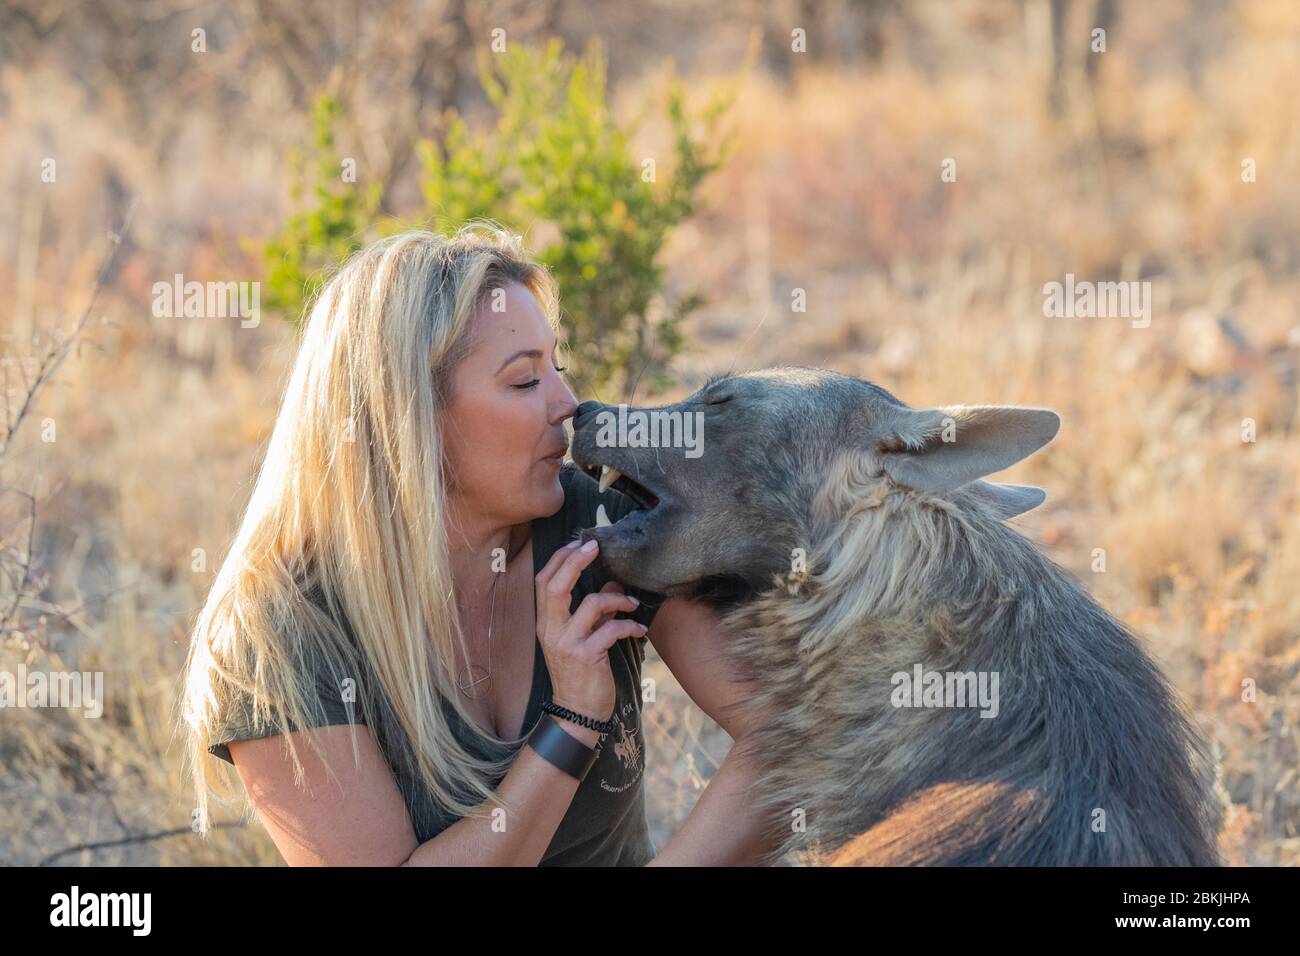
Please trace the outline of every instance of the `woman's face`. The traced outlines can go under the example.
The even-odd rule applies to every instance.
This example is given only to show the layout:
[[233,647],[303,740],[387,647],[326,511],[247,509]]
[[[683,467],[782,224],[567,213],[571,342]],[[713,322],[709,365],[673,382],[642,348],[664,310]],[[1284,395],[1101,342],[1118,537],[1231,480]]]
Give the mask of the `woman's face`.
[[574,414],[578,402],[556,366],[557,338],[528,287],[512,282],[498,293],[489,293],[470,323],[471,350],[453,372],[449,401],[443,419],[449,494],[459,514],[472,514],[494,524],[513,525],[555,513],[564,504],[559,472],[569,443],[563,422]]

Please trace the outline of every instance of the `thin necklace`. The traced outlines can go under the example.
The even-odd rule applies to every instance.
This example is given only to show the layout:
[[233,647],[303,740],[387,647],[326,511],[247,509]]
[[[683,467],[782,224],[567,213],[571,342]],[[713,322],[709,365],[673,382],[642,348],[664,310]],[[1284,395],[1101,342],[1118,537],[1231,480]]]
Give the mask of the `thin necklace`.
[[[487,668],[469,662],[466,669],[470,679],[468,687],[457,679],[458,688],[471,699],[478,699],[478,695],[469,692],[484,682],[490,683],[491,677],[491,644],[493,632],[496,591],[501,579],[507,572],[497,572],[492,586],[487,635]],[[482,672],[482,676],[475,678],[475,670]]]

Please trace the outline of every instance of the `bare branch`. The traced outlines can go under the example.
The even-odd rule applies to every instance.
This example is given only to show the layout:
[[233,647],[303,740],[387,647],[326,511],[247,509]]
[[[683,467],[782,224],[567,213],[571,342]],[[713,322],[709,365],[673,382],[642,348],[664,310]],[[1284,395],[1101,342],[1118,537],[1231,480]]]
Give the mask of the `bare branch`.
[[55,373],[74,345],[83,335],[103,285],[116,267],[121,251],[125,247],[137,201],[132,200],[125,215],[121,231],[110,234],[111,247],[100,267],[91,290],[90,299],[68,338],[53,337],[57,339],[42,357],[36,376],[28,386],[14,419],[7,423],[6,433],[0,444],[0,458],[4,457],[40,389]]
[[[49,866],[62,857],[84,850],[95,850],[144,843],[160,839],[183,835],[192,835],[195,831],[188,826],[169,830],[132,836],[115,840],[76,844],[43,858],[37,865],[42,867]],[[243,828],[247,825],[242,822],[221,822],[212,825],[208,830]]]

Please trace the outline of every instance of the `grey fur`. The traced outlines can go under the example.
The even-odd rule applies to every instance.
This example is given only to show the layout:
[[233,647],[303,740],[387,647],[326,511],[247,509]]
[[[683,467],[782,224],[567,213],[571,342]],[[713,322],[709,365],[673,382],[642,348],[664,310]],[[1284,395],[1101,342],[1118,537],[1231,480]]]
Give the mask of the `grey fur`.
[[[704,412],[704,454],[690,459],[678,448],[597,447],[595,419],[606,407],[586,402],[575,420],[573,456],[580,467],[615,466],[659,497],[659,506],[595,531],[607,570],[628,585],[712,601],[719,606],[736,670],[766,717],[750,740],[765,772],[754,798],[780,836],[778,851],[813,850],[817,858],[840,864],[1215,865],[1219,806],[1213,796],[1213,768],[1202,741],[1164,677],[1133,636],[1060,568],[1001,520],[1041,502],[1041,491],[980,481],[984,468],[1004,466],[1051,440],[1056,416],[1030,409],[910,409],[870,382],[828,372],[788,368],[725,376],[668,410]],[[962,707],[908,708],[891,704],[891,676],[919,665],[928,671],[999,673],[1001,706],[993,720]],[[956,421],[959,447],[965,421],[995,423],[944,478],[895,464],[930,448],[945,461],[964,450],[936,446],[936,421]],[[974,468],[973,480],[948,490],[942,488]],[[806,572],[791,562],[798,548],[808,557]]]

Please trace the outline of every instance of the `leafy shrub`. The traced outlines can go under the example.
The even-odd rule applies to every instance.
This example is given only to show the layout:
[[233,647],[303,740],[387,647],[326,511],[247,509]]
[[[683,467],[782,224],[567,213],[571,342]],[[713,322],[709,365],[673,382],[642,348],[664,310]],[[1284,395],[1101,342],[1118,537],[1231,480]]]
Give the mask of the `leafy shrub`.
[[314,205],[293,215],[265,250],[270,304],[296,315],[322,282],[325,270],[360,246],[371,236],[419,225],[449,233],[471,219],[489,219],[528,234],[536,256],[552,271],[560,287],[573,383],[581,391],[611,387],[628,397],[635,384],[661,386],[668,363],[684,346],[680,323],[704,299],[697,292],[670,299],[665,293],[663,269],[656,260],[675,227],[695,213],[700,183],[723,162],[731,141],[719,128],[735,97],[737,80],[723,86],[696,112],[689,111],[682,82],[670,77],[664,107],[672,138],[670,169],[661,172],[654,157],[636,157],[630,143],[638,123],[622,127],[613,120],[607,101],[605,58],[594,42],[579,61],[566,56],[558,39],[541,48],[515,45],[505,52],[480,57],[480,81],[498,117],[494,129],[474,132],[460,115],[452,114],[441,139],[418,142],[424,206],[411,218],[374,221],[380,195],[339,182],[332,130],[338,104],[322,97],[316,112]]

